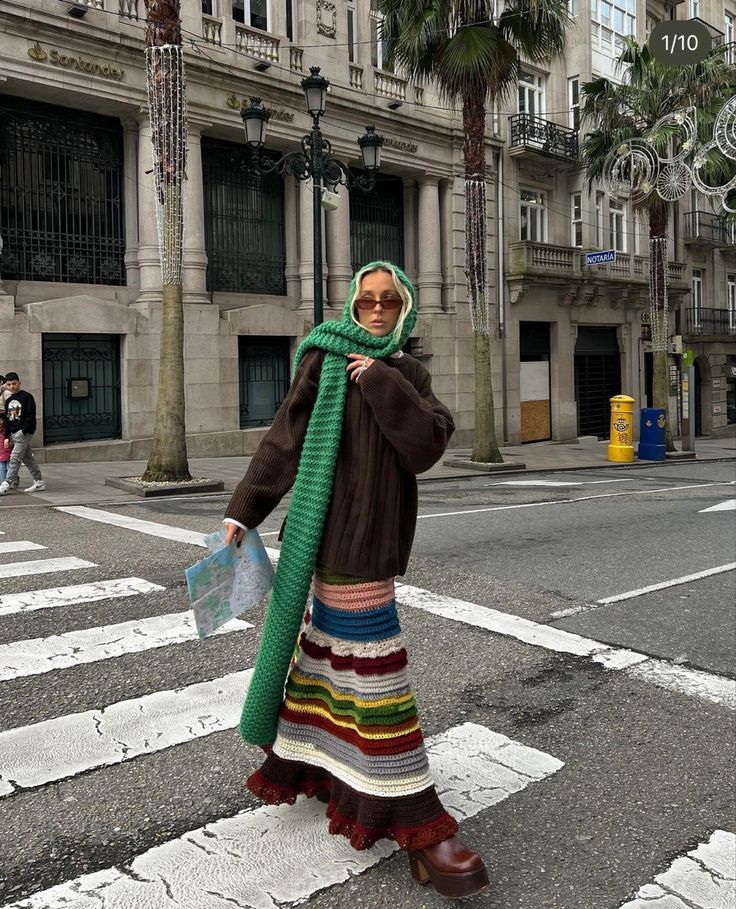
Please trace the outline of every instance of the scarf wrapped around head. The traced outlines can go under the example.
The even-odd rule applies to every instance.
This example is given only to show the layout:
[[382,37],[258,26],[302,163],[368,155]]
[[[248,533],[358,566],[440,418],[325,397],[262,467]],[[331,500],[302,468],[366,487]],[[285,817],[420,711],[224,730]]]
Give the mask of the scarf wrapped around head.
[[[390,263],[377,261],[363,267],[354,277],[340,321],[327,321],[315,327],[299,346],[295,357],[294,372],[308,349],[319,348],[325,351],[317,396],[306,433],[289,509],[278,566],[267,612],[258,656],[240,721],[240,736],[253,745],[269,745],[275,740],[278,716],[290,663],[299,631],[322,537],[325,519],[332,492],[348,385],[347,354],[358,353],[377,359],[386,358],[402,349],[416,321],[415,297],[413,285],[401,270]],[[395,331],[385,337],[375,337],[354,319],[354,303],[363,275],[376,270],[387,270],[401,282],[404,305]]]

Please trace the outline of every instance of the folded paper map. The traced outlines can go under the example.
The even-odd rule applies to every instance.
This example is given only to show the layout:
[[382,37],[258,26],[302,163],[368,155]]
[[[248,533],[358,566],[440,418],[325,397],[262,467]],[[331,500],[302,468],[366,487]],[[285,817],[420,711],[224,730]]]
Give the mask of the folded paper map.
[[246,532],[239,548],[233,543],[227,547],[224,543],[225,530],[205,536],[205,542],[211,550],[211,554],[185,570],[190,601],[192,605],[199,637],[204,638],[231,619],[239,615],[256,604],[265,597],[273,585],[274,571],[258,532],[252,528]]

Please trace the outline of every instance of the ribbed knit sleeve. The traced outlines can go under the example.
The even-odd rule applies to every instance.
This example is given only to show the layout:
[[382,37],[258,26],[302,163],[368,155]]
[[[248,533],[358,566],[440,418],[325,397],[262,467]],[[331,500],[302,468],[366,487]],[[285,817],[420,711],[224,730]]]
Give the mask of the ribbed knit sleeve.
[[307,427],[316,398],[323,355],[321,351],[313,348],[304,355],[286,396],[274,419],[272,426],[262,440],[248,467],[244,477],[234,491],[226,511],[226,517],[234,519],[249,528],[257,527],[270,514],[294,483]]
[[422,367],[418,369],[416,387],[396,369],[377,359],[360,377],[358,384],[364,399],[368,404],[379,427],[396,452],[402,467],[413,474],[419,474],[433,466],[442,456],[455,429],[454,421],[449,411],[432,393],[430,374]]

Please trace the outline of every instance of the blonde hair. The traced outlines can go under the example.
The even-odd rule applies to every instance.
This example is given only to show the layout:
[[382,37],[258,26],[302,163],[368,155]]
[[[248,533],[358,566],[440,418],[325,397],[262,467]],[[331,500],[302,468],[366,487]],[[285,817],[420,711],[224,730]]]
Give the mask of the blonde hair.
[[388,262],[378,265],[368,265],[359,270],[355,277],[355,289],[350,304],[350,311],[351,317],[355,323],[365,330],[356,313],[356,301],[361,291],[361,284],[364,276],[377,272],[384,272],[391,275],[395,289],[402,300],[402,308],[396,325],[392,333],[396,338],[400,337],[406,317],[413,308],[413,301],[409,290],[400,279],[395,269]]

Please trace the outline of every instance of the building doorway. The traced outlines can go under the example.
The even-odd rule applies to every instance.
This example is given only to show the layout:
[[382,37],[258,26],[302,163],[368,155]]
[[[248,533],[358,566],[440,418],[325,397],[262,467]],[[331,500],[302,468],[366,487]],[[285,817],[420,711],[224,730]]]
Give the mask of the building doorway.
[[595,436],[601,439],[609,438],[610,418],[610,398],[621,393],[621,359],[618,344],[616,327],[579,326],[574,358],[575,382],[579,436]]
[[550,327],[548,322],[520,322],[520,385],[521,443],[548,440],[551,436],[550,367]]

